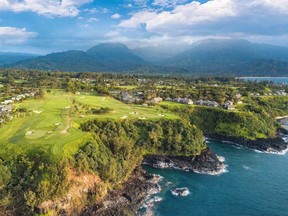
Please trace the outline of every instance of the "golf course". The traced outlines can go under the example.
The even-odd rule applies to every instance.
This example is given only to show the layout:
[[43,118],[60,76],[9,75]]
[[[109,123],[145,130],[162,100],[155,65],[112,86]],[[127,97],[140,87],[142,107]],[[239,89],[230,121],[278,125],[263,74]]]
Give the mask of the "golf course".
[[[76,94],[68,93],[61,90],[52,90],[44,94],[46,95],[41,99],[28,99],[18,103],[13,104],[13,110],[23,108],[28,111],[26,113],[14,114],[12,121],[8,123],[0,128],[0,144],[4,148],[0,148],[0,156],[4,158],[9,155],[18,155],[32,149],[39,149],[49,151],[56,155],[63,154],[68,157],[74,154],[85,141],[89,139],[90,134],[79,129],[81,123],[91,119],[112,119],[122,121],[126,119],[131,119],[150,120],[162,118],[175,119],[179,118],[175,114],[164,111],[160,106],[152,107],[146,107],[142,105],[132,105],[123,103],[113,98],[99,95],[96,93],[87,93],[83,92]],[[86,110],[93,109],[98,109],[102,107],[109,108],[111,112],[100,114],[93,114]],[[14,154],[7,154],[10,150]]]

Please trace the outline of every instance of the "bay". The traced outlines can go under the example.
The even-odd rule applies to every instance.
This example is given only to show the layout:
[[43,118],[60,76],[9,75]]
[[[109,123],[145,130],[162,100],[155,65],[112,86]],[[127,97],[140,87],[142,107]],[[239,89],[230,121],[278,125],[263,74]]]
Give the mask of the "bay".
[[[267,215],[272,216],[288,216],[288,155],[277,155],[260,153],[218,142],[212,142],[208,144],[214,152],[221,156],[225,157],[225,164],[228,164],[227,171],[229,172],[216,176],[204,175],[176,170],[169,170],[165,169],[161,170],[145,166],[143,167],[150,173],[154,173],[159,174],[164,177],[162,184],[163,191],[157,195],[164,200],[156,204],[154,208],[155,215],[164,216],[178,216],[199,215],[203,216],[207,215],[220,216],[242,215],[251,216]],[[191,193],[185,197],[172,196],[171,190],[180,187],[187,187]]]
[[271,81],[277,84],[286,84],[284,85],[288,84],[288,77],[239,77],[237,78],[245,81],[259,81],[257,82],[266,81]]

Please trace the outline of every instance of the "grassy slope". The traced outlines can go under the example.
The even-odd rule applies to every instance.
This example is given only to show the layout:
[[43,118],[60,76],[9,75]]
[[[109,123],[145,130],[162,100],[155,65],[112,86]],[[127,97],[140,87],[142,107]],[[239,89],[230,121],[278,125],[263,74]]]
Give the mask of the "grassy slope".
[[[54,90],[50,93],[46,93],[45,98],[40,100],[30,99],[18,104],[15,104],[14,107],[25,107],[29,110],[32,110],[31,114],[27,113],[25,117],[15,117],[12,121],[0,129],[0,157],[5,158],[15,156],[29,149],[39,149],[49,151],[56,155],[63,154],[68,157],[75,153],[80,145],[86,141],[90,137],[89,133],[85,133],[78,129],[80,123],[90,119],[99,118],[120,119],[124,116],[128,116],[126,119],[144,117],[147,119],[153,119],[164,118],[175,119],[179,117],[171,113],[164,112],[163,108],[155,107],[146,107],[139,105],[128,105],[109,97],[105,97],[93,95],[75,95],[61,91]],[[78,115],[71,116],[71,125],[67,133],[63,133],[70,123],[70,111],[73,106],[72,101],[73,99],[82,104],[87,104],[94,108],[109,107],[113,109],[111,113],[100,115],[86,115],[83,119]],[[34,131],[30,136],[25,134],[30,131]],[[159,115],[164,113],[164,117]]]
[[184,118],[190,119],[191,123],[199,128],[205,133],[214,133],[226,135],[239,137],[243,137],[249,139],[254,140],[258,138],[265,138],[270,137],[275,135],[275,129],[273,124],[273,120],[256,113],[244,111],[238,109],[245,105],[241,105],[235,110],[230,111],[219,108],[214,108],[202,106],[194,105],[189,106],[181,104],[170,102],[162,102],[161,105],[166,106],[168,109],[173,110],[179,114]]

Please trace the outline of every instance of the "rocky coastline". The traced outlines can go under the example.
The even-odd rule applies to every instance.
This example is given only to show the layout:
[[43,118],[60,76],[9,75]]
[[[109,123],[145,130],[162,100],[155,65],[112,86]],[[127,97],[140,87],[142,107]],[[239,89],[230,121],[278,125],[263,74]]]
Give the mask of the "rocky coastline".
[[[149,198],[151,195],[159,193],[162,190],[158,182],[163,178],[158,175],[149,174],[139,166],[134,172],[129,179],[123,186],[121,189],[116,190],[109,192],[107,196],[102,201],[97,203],[92,206],[86,206],[80,215],[85,216],[97,215],[98,216],[117,216],[140,215],[139,210],[140,207],[150,202]],[[168,168],[179,169],[187,171],[192,171],[197,173],[214,175],[222,173],[225,168],[225,166],[222,160],[207,147],[200,155],[187,157],[183,156],[146,155],[142,163],[157,168]],[[149,213],[146,215],[153,215],[150,209],[148,209]],[[151,199],[156,202],[158,200]]]
[[287,151],[288,145],[284,140],[282,137],[278,136],[274,138],[259,139],[253,140],[249,140],[249,139],[223,135],[217,134],[206,134],[206,138],[212,140],[214,140],[226,143],[237,145],[239,145],[252,150],[255,150],[268,153],[273,153],[277,154],[277,153],[281,154],[283,152]]
[[215,175],[222,173],[226,171],[225,169],[226,167],[224,163],[223,164],[223,160],[214,153],[207,147],[200,155],[194,156],[177,156],[155,155],[146,155],[143,161],[143,164],[156,168],[161,169],[167,168],[174,169],[178,169],[186,171],[192,171],[196,173]]
[[158,184],[162,177],[158,175],[149,174],[140,166],[135,169],[134,173],[130,176],[129,180],[125,183],[122,188],[109,192],[107,196],[102,201],[97,203],[92,206],[86,206],[80,215],[83,216],[89,216],[93,215],[102,216],[124,216],[137,215],[138,209],[142,206],[144,202],[148,197],[161,191],[160,185]]

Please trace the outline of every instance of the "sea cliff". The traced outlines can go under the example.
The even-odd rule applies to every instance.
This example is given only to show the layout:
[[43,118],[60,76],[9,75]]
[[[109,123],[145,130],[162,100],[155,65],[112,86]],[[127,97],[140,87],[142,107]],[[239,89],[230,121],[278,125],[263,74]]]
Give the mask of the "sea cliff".
[[286,148],[288,147],[283,138],[279,137],[260,139],[251,140],[241,137],[236,137],[218,134],[208,134],[205,136],[209,139],[215,140],[232,144],[239,145],[254,150],[256,150],[269,153],[280,153],[288,149]]
[[194,156],[177,156],[155,155],[146,155],[142,163],[156,168],[164,169],[162,168],[169,168],[178,169],[186,171],[192,171],[197,173],[206,174],[219,174],[225,171],[225,166],[223,162],[220,157],[219,157],[214,153],[207,147],[206,149],[202,151],[200,155]]

